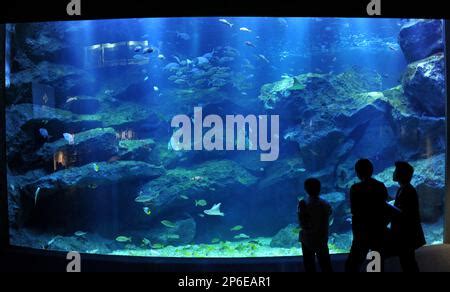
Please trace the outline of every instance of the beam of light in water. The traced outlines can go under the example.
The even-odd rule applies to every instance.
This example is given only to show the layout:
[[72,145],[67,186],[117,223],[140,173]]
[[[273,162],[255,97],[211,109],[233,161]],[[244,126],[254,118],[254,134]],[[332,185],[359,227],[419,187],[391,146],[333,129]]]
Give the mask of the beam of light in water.
[[15,28],[13,24],[7,24],[6,29],[5,53],[5,87],[8,88],[10,87],[10,73],[11,68],[10,68],[11,48],[11,35],[14,31]]

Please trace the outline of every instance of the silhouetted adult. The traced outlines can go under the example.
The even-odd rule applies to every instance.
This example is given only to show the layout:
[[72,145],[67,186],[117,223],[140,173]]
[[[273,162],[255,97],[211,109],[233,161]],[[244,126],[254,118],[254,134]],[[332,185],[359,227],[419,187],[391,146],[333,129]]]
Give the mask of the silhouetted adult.
[[389,246],[389,250],[399,257],[402,268],[404,272],[419,272],[419,268],[415,256],[415,250],[426,244],[425,238],[421,224],[418,195],[415,188],[410,184],[414,173],[414,168],[407,162],[400,161],[395,163],[396,168],[394,172],[393,179],[401,186],[397,192],[394,206],[398,208],[400,212],[393,216],[391,224],[391,241]]
[[369,251],[375,251],[379,252],[383,260],[383,247],[387,230],[387,220],[385,214],[388,195],[385,185],[372,177],[373,171],[373,165],[368,159],[360,159],[355,165],[355,170],[360,181],[352,186],[350,190],[350,201],[352,217],[352,221],[353,241],[349,256],[346,262],[346,272],[360,272]]
[[306,272],[316,272],[316,267],[315,260],[317,255],[319,263],[322,272],[332,272],[332,268],[328,245],[329,233],[329,222],[332,211],[331,205],[325,200],[320,198],[321,184],[319,180],[314,178],[309,178],[304,183],[304,189],[309,196],[298,203],[298,216],[301,229],[300,234],[300,240],[302,247],[304,266]]

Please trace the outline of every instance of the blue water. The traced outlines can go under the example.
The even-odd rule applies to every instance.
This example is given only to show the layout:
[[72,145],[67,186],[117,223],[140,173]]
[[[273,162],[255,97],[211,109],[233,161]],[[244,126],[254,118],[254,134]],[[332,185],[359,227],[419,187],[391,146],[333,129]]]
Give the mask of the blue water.
[[[9,159],[11,196],[24,197],[29,211],[19,228],[14,227],[13,244],[64,250],[80,249],[89,253],[179,257],[276,256],[298,255],[300,251],[297,241],[296,203],[304,196],[303,181],[311,175],[322,179],[324,198],[333,201],[335,211],[330,240],[332,253],[346,252],[351,242],[350,214],[347,194],[350,183],[355,181],[352,164],[359,158],[368,157],[374,162],[376,175],[388,185],[391,196],[395,195],[396,186],[390,179],[394,160],[402,158],[416,163],[420,180],[427,176],[443,184],[443,173],[432,176],[428,171],[443,161],[445,146],[434,144],[445,136],[444,127],[438,129],[427,139],[427,133],[408,145],[408,137],[419,137],[418,133],[397,101],[386,92],[401,85],[407,64],[397,39],[404,21],[395,19],[273,18],[230,17],[226,19],[232,26],[219,21],[220,17],[205,18],[173,18],[102,20],[43,24],[34,35],[17,23],[12,53],[28,52],[32,63],[42,65],[44,69],[28,79],[27,65],[12,67],[11,82],[13,89],[27,82],[33,83],[32,100],[18,99],[8,106],[33,103],[34,119],[25,123],[17,136],[9,136],[9,145],[27,145],[22,153],[10,148]],[[259,151],[174,151],[169,143],[175,130],[169,123],[179,113],[193,118],[194,107],[202,107],[204,115],[280,115],[280,155],[276,161],[260,162]],[[295,82],[293,76],[302,76],[309,91],[278,90],[274,108],[265,103],[265,85],[288,80]],[[78,144],[84,132],[109,127],[117,137],[107,142],[97,141],[85,149]],[[165,171],[153,177],[139,177],[143,170],[134,165],[138,162],[161,168]],[[439,219],[426,227],[430,238],[439,238],[443,231]],[[368,85],[359,92],[347,91],[356,83],[372,82],[373,77],[377,85]],[[371,107],[369,92],[379,92],[381,107]],[[390,110],[381,114],[375,109],[391,107],[405,115],[402,121]],[[224,214],[213,216],[204,213],[219,203]],[[54,157],[45,157],[41,149],[55,149]],[[75,145],[64,139],[63,133],[75,135]],[[117,174],[112,170],[116,165],[131,162]],[[46,128],[50,137],[39,137],[39,128]],[[31,54],[28,47],[39,43],[45,53],[41,54],[37,45]],[[69,68],[79,70],[83,78],[75,79],[78,73],[69,73]],[[327,88],[328,82],[338,89],[333,95]],[[52,68],[52,64],[64,66],[63,73]],[[138,143],[139,151],[134,149],[126,143]],[[66,112],[51,116],[55,108]],[[144,202],[138,200],[138,196],[151,196]],[[120,114],[129,110],[133,113],[124,118]],[[68,175],[72,184],[69,188],[65,186]],[[145,146],[145,139],[153,139],[149,147]],[[119,180],[105,183],[108,177]],[[89,121],[79,126],[80,120]]]

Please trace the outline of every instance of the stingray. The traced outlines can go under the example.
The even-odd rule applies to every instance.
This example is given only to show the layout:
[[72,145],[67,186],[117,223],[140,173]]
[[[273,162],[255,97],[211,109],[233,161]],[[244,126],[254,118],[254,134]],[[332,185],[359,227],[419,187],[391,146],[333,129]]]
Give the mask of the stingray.
[[210,210],[206,210],[203,212],[207,215],[212,216],[225,216],[223,215],[225,214],[220,211],[221,203],[217,204],[215,204]]

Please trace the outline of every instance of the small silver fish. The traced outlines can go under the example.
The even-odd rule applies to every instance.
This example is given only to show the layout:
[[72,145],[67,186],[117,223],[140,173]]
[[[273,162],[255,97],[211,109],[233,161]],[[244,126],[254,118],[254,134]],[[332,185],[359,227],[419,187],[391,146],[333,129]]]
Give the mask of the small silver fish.
[[269,64],[270,62],[264,55],[260,54],[257,56],[264,61]]
[[88,232],[78,231],[73,234],[77,237],[84,237],[88,234],[86,233]]
[[38,187],[35,192],[34,200],[35,202],[35,206],[37,204],[38,198],[41,188],[39,187]]
[[224,19],[219,19],[219,23],[220,22],[226,25],[227,25],[231,28],[232,28],[234,24],[230,23],[228,20]]
[[78,97],[68,97],[68,100],[67,98],[66,103],[70,103],[74,101],[77,101],[78,99]]

